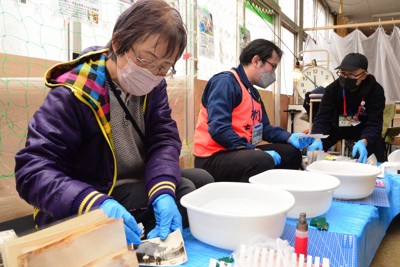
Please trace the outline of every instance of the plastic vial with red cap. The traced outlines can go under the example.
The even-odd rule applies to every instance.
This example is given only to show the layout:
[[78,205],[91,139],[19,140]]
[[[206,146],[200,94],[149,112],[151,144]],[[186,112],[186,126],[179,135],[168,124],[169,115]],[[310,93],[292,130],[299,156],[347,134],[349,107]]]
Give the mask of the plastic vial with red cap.
[[303,254],[305,258],[307,256],[308,242],[308,226],[306,218],[306,213],[300,213],[299,219],[297,223],[295,237],[295,252],[298,256],[301,254]]

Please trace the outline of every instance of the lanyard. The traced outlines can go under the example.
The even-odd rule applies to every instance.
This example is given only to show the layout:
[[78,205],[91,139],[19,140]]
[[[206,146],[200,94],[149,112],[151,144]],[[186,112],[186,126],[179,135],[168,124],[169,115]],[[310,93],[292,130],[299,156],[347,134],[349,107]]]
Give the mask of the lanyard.
[[[347,106],[346,97],[344,89],[342,89],[343,95],[343,115],[346,116],[347,116]],[[355,117],[357,121],[359,116],[359,115],[362,109],[364,104],[365,104],[364,98],[363,96],[360,104],[358,108],[358,110],[356,115]]]
[[251,90],[249,87],[248,90],[251,100],[252,106],[252,117],[253,125],[255,124],[254,121],[255,114],[254,103],[253,94],[252,96]]
[[106,77],[111,90],[114,94],[121,107],[122,107],[125,113],[127,119],[129,119],[132,124],[134,128],[137,132],[143,142],[145,141],[145,137],[143,133],[140,129],[136,122],[124,103],[113,82],[107,70],[106,72]]

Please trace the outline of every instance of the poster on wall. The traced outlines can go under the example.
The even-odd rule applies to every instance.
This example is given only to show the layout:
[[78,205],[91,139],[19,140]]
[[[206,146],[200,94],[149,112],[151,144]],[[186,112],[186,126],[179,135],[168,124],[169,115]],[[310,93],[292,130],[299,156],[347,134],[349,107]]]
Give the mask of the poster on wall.
[[203,56],[209,58],[214,58],[214,30],[213,19],[212,15],[208,10],[208,9],[203,7],[199,7],[198,11],[199,33],[199,43],[198,41],[199,56]]
[[91,23],[94,24],[98,24],[99,20],[99,0],[58,0],[58,6],[57,11],[61,16],[81,22]]

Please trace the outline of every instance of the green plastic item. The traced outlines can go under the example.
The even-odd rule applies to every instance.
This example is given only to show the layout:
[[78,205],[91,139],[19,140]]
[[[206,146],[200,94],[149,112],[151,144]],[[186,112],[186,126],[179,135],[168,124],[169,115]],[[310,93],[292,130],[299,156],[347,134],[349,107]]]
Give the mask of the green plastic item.
[[325,230],[327,231],[329,227],[329,223],[327,222],[325,217],[318,217],[320,218],[313,219],[310,221],[310,225],[313,226],[317,227],[317,229],[321,230]]
[[[230,257],[223,257],[217,260],[220,262],[231,263],[235,262],[234,261],[234,259]],[[216,267],[220,267],[220,265],[218,262]]]

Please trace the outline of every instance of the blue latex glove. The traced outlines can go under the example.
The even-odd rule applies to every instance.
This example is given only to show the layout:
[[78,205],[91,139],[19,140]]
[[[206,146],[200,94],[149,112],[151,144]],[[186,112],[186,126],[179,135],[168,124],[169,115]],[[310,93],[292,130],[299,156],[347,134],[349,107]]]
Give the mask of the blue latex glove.
[[109,218],[122,218],[124,222],[124,226],[126,235],[127,243],[129,245],[133,243],[136,244],[141,244],[140,236],[142,235],[142,229],[138,225],[134,217],[119,203],[113,199],[107,199],[101,204],[100,208],[107,214]]
[[169,234],[179,228],[182,233],[182,218],[180,213],[175,202],[175,200],[171,195],[167,194],[163,194],[158,196],[153,203],[153,205],[156,221],[156,227],[148,233],[147,238],[153,238],[160,237],[161,240],[165,240]]
[[303,149],[312,143],[316,139],[303,133],[293,133],[289,138],[288,142],[292,145],[298,149],[302,150]]
[[321,140],[318,139],[316,140],[308,147],[307,151],[322,150],[323,150],[323,145]]
[[359,154],[358,162],[361,163],[366,163],[367,161],[367,157],[368,153],[366,148],[366,144],[363,140],[359,140],[353,147],[352,154],[353,159],[355,157],[358,152]]
[[270,155],[271,155],[274,160],[275,164],[275,166],[279,165],[281,162],[281,157],[276,151],[270,150],[264,151],[267,153]]

